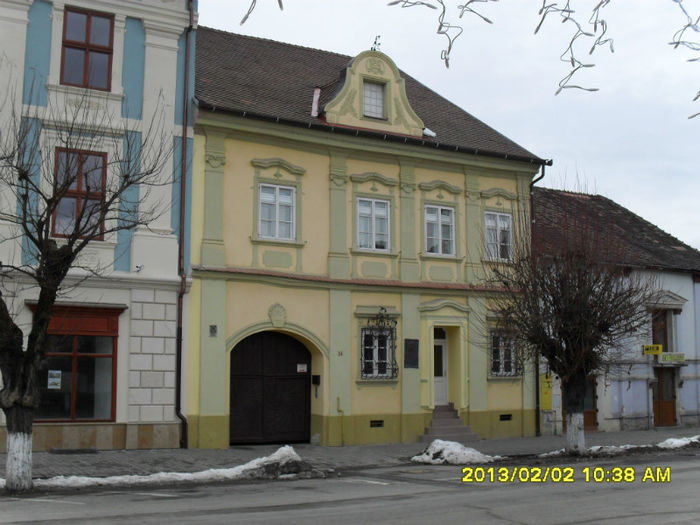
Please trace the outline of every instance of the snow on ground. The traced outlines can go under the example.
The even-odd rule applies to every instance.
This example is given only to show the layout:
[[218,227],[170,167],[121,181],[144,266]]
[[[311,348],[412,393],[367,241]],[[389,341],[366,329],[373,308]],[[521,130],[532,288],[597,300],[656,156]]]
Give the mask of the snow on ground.
[[593,446],[588,448],[587,452],[592,455],[615,455],[622,454],[627,451],[631,449],[647,448],[653,445],[636,445],[626,444],[628,445],[612,446],[614,445],[600,446]]
[[[655,445],[634,445],[628,444],[617,446],[593,446],[587,449],[587,452],[592,455],[613,455],[622,454],[631,449],[651,448]],[[669,438],[657,444],[658,448],[669,449],[680,448],[695,443],[700,443],[700,434],[692,437],[676,438]],[[553,451],[540,454],[536,457],[542,458],[560,456],[567,454],[564,448]]]
[[439,464],[454,464],[459,465],[471,463],[486,463],[501,459],[501,456],[488,456],[472,448],[466,447],[457,442],[447,441],[436,439],[420,454],[411,458],[411,461],[416,463]]
[[[226,481],[258,477],[265,466],[277,464],[284,465],[290,462],[302,461],[292,447],[287,445],[280,448],[269,456],[257,458],[245,464],[230,468],[220,469],[210,469],[192,473],[172,472],[168,473],[164,472],[147,475],[127,475],[103,477],[71,476],[61,476],[45,479],[34,479],[34,488],[42,489],[51,488],[78,488],[90,486],[103,486],[126,485],[131,486],[172,482],[205,482]],[[0,478],[0,489],[5,487],[5,480]]]
[[540,454],[537,457],[541,458],[552,457],[560,456],[565,454],[565,450],[566,449],[562,448],[560,449]]
[[682,438],[669,438],[657,444],[658,447],[668,449],[678,448],[686,446],[692,443],[700,443],[700,435],[695,435],[697,436]]

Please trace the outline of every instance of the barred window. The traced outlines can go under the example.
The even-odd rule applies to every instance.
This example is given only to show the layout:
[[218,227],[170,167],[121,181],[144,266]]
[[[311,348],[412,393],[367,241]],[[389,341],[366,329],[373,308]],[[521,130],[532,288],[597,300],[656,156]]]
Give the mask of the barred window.
[[380,312],[374,317],[369,319],[366,326],[361,329],[361,379],[390,379],[398,376],[398,368],[395,358],[396,348],[396,321],[388,316],[384,308],[380,308]]
[[491,368],[490,372],[492,376],[506,377],[519,375],[519,366],[512,335],[506,332],[499,331],[495,331],[490,334],[491,350]]

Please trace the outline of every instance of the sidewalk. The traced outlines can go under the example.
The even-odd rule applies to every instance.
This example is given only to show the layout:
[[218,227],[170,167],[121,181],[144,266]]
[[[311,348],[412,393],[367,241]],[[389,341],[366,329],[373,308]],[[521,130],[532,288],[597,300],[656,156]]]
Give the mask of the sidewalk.
[[[33,478],[50,478],[56,476],[83,476],[102,477],[122,475],[145,475],[162,472],[195,472],[211,469],[228,468],[238,466],[260,457],[270,455],[278,449],[280,445],[257,445],[253,446],[236,446],[225,450],[177,449],[102,451],[81,453],[59,453],[37,452],[33,453]],[[337,447],[328,447],[306,444],[294,444],[294,449],[300,457],[317,469],[340,469],[364,466],[390,466],[408,463],[411,457],[426,448],[427,444],[412,443]],[[565,444],[564,436],[533,437],[482,440],[466,444],[481,452],[490,455],[513,456],[538,454],[563,448]],[[653,445],[672,437],[690,437],[700,434],[700,428],[680,428],[674,427],[654,430],[614,432],[591,432],[586,434],[586,445]],[[5,454],[0,454],[0,479],[5,477]]]

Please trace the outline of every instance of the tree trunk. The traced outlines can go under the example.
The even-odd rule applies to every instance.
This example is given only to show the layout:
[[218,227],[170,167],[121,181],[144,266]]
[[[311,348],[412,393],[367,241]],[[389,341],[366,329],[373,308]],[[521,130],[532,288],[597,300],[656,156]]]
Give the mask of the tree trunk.
[[586,374],[581,372],[571,376],[567,381],[563,382],[563,404],[566,415],[566,451],[572,454],[583,454],[586,449],[585,445],[584,424],[584,402],[586,383]]
[[28,490],[32,488],[32,428],[34,409],[18,405],[14,405],[10,408],[4,410],[7,422],[7,444],[6,467],[6,490],[12,492]]

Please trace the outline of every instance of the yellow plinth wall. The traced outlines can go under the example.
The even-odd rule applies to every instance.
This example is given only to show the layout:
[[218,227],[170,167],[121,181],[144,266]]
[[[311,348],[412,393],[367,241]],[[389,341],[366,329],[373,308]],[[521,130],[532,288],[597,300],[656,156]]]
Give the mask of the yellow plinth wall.
[[[53,423],[49,424],[35,423],[33,427],[32,448],[34,452],[48,451],[55,449],[85,449],[108,450],[133,449],[179,448],[180,423],[152,424],[92,423]],[[0,428],[0,452],[6,452],[6,428]]]
[[[536,432],[535,425],[535,409],[527,409],[525,410],[500,410],[461,412],[460,417],[464,423],[470,426],[471,431],[476,433],[482,438],[497,438],[516,437],[535,436]],[[510,420],[502,420],[501,417],[505,414],[510,415]]]
[[[334,446],[410,442],[416,442],[430,421],[430,414],[382,414],[339,416],[331,416],[311,415],[311,435],[313,439],[317,434],[319,444],[326,446]],[[204,448],[219,449],[228,448],[228,427],[229,421],[227,416],[188,416],[188,445],[192,448]],[[376,425],[381,421],[382,426],[372,426],[372,421]]]

